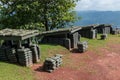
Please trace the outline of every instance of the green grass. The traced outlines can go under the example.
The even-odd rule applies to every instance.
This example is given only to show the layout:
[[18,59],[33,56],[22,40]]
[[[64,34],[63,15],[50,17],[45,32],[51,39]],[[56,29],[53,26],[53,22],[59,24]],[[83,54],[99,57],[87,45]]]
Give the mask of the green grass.
[[0,62],[0,80],[34,80],[33,74],[31,70],[31,69],[24,67],[18,66],[20,65],[11,64],[3,62]]
[[[107,41],[107,39],[105,40],[100,40],[100,35],[102,34],[98,34],[97,37],[97,39],[90,39],[82,37],[81,40],[82,41],[88,41],[88,45],[92,46],[93,47],[97,47],[104,46]],[[109,37],[109,36],[108,35],[108,37]]]
[[93,39],[83,38],[82,36],[81,41],[88,41],[88,43],[89,47],[94,49],[95,48],[103,47],[108,43],[109,39],[110,39],[114,36],[112,35],[108,35],[108,38],[105,40],[101,40],[100,37],[101,34],[98,34],[97,37],[97,39]]
[[106,40],[100,40],[100,35],[102,34],[98,34],[97,37],[97,39],[90,39],[82,37],[80,41],[82,42],[83,41],[88,41],[88,46],[89,46],[88,50],[90,50],[95,51],[93,52],[100,54],[98,53],[102,54],[98,51],[101,47],[107,47],[107,44],[114,43],[115,44],[119,44],[120,42],[120,35],[113,35],[109,34]]
[[68,55],[68,53],[70,53],[67,49],[59,45],[45,44],[40,44],[41,52],[42,52],[41,57],[41,62],[45,62],[44,61],[47,57],[51,57],[56,54],[61,54]]

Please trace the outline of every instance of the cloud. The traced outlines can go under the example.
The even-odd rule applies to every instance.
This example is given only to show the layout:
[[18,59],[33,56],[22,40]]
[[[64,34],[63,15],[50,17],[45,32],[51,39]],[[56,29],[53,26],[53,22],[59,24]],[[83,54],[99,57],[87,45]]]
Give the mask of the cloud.
[[120,0],[82,0],[78,2],[76,8],[74,9],[78,11],[81,10],[92,10],[105,11],[120,11]]

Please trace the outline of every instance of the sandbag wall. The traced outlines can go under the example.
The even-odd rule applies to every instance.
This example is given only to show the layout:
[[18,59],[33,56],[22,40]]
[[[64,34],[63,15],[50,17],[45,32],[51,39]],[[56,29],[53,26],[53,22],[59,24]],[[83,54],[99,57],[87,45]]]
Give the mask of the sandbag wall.
[[7,58],[9,62],[14,63],[18,62],[17,61],[16,52],[15,48],[13,48],[7,47],[5,51],[6,51]]
[[108,34],[112,33],[112,29],[111,25],[108,25],[102,24],[97,26],[94,28],[98,31],[96,32],[103,34],[104,33]]
[[93,39],[97,38],[97,31],[94,29],[90,30],[92,29],[81,29],[79,32],[79,34],[83,37],[84,37],[88,38]]
[[8,61],[12,63],[16,63],[17,61],[16,52],[14,48],[7,47],[3,46],[5,47],[1,47],[0,50],[0,61]]
[[45,37],[43,38],[41,43],[46,43],[55,44],[64,45],[64,42],[65,38],[57,38],[49,37]]
[[113,28],[112,33],[113,35],[120,34],[120,29],[118,28]]
[[[53,44],[57,44],[63,46],[64,46],[68,49],[70,50],[71,48],[71,40],[68,38],[56,38],[48,37],[44,37],[40,43],[44,43],[47,44],[45,43]],[[58,35],[58,37],[59,37],[59,36]]]
[[71,48],[77,48],[77,44],[80,40],[80,36],[78,32],[76,32],[71,34],[67,37],[69,37],[71,41]]
[[6,54],[6,47],[1,47],[0,50],[0,61],[7,61],[8,60]]
[[38,46],[39,45],[34,45],[36,44],[32,45],[28,48],[22,47],[23,48],[19,48],[15,49],[17,48],[6,47],[4,46],[0,47],[0,61],[4,61],[12,63],[17,63],[23,66],[28,66],[26,67],[32,66],[33,63],[35,63],[39,62],[40,58],[40,50]]
[[31,66],[32,66],[33,62],[32,61],[33,57],[32,56],[32,51],[28,48],[21,48],[23,49],[19,49],[17,50],[18,60],[19,64],[23,66],[28,66],[26,67]]
[[78,43],[80,39],[80,34],[79,36],[78,32],[73,33],[61,34],[53,34],[55,35],[51,34],[53,35],[48,35],[43,37],[40,43],[44,43],[55,44],[61,45],[65,47],[70,50],[72,48],[77,48],[77,43]]
[[40,49],[38,45],[34,44],[33,44],[28,48],[32,51],[33,63],[35,63],[39,62],[40,58],[41,53],[40,55]]

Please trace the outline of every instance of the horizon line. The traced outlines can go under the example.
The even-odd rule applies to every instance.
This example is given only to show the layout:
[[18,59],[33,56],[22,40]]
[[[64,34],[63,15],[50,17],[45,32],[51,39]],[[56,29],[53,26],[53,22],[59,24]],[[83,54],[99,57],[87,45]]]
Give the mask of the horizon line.
[[107,11],[116,12],[120,12],[120,10],[73,10],[76,11]]

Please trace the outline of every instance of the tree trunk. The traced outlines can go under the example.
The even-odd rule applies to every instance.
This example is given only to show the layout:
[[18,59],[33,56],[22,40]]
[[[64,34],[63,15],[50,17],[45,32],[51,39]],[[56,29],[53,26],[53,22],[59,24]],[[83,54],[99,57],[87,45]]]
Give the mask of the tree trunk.
[[49,31],[48,19],[46,18],[48,18],[47,15],[47,2],[44,7],[44,15],[45,13],[44,17],[44,21],[46,22],[44,22],[46,31]]
[[49,31],[49,28],[47,18],[45,18],[45,27],[46,31]]

